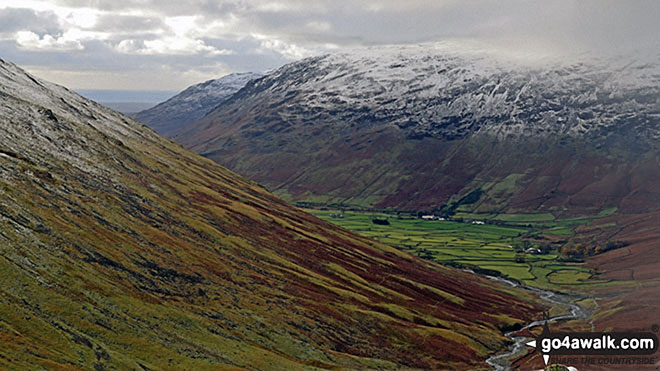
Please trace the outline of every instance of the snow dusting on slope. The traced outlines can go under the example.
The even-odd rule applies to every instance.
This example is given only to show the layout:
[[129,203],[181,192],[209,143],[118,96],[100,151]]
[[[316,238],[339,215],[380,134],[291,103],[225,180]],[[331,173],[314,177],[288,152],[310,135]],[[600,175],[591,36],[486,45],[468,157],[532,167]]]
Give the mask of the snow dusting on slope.
[[166,101],[135,115],[136,119],[147,124],[162,135],[169,136],[187,125],[192,124],[225,100],[245,86],[249,81],[262,77],[264,74],[247,72],[231,74],[218,79],[207,81],[190,87]]
[[14,64],[0,60],[0,94],[3,98],[0,102],[0,141],[3,151],[38,164],[45,158],[54,158],[97,175],[105,173],[105,165],[113,161],[118,164],[121,160],[113,158],[112,148],[128,141],[143,143],[154,142],[159,140],[153,131],[121,114],[82,97],[64,87],[41,80],[25,72]]
[[336,125],[389,125],[399,127],[414,136],[432,136],[452,139],[481,134],[509,137],[564,135],[574,136],[597,135],[629,125],[645,125],[646,134],[657,136],[660,129],[658,114],[660,110],[660,69],[657,64],[590,58],[584,56],[567,61],[551,60],[530,62],[518,56],[504,56],[474,47],[464,48],[454,43],[438,43],[413,46],[385,46],[362,49],[311,58],[285,66],[263,79],[255,81],[250,91],[244,92],[243,97],[276,107],[278,117],[288,123],[332,122]]

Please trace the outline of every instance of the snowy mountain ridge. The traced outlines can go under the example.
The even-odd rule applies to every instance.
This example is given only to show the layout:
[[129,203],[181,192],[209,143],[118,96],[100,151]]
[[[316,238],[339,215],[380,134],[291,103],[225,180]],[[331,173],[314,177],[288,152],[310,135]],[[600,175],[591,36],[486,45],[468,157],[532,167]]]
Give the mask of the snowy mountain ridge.
[[159,133],[167,136],[172,134],[182,127],[195,122],[227,98],[245,86],[248,81],[264,76],[260,73],[247,72],[231,74],[218,79],[209,80],[192,86],[164,102],[146,110],[140,112],[135,115],[136,119],[149,125]]
[[356,205],[362,207],[395,207],[409,210],[432,209],[457,201],[474,191],[485,192],[481,200],[469,207],[480,212],[547,210],[588,214],[609,207],[630,211],[647,211],[660,206],[659,180],[646,175],[655,173],[660,134],[660,65],[647,56],[597,57],[582,55],[562,60],[498,53],[485,49],[443,43],[413,46],[383,46],[312,57],[283,67],[263,78],[256,79],[174,138],[183,145],[267,186],[289,201]]
[[254,98],[267,94],[270,102],[279,101],[278,114],[283,121],[312,122],[333,121],[337,124],[359,122],[370,124],[381,122],[404,129],[412,136],[429,136],[455,139],[474,134],[490,134],[498,137],[549,136],[566,135],[575,137],[601,135],[603,129],[610,130],[633,121],[651,131],[654,138],[660,133],[660,104],[656,97],[660,96],[660,67],[642,62],[624,64],[612,58],[594,62],[576,61],[571,63],[552,61],[547,63],[527,65],[502,58],[494,58],[486,52],[454,50],[443,44],[415,46],[394,46],[365,49],[310,58],[284,67],[255,83],[251,93]]

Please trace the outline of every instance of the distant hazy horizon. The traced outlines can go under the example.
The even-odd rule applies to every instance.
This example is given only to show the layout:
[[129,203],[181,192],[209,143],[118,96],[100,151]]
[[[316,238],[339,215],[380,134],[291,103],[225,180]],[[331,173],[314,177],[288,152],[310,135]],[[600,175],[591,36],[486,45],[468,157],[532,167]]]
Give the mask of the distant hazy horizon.
[[164,101],[177,94],[179,91],[161,90],[123,90],[101,89],[74,89],[77,93],[87,98],[98,102],[115,103],[149,103],[156,104]]
[[74,89],[77,93],[85,97],[110,108],[125,114],[133,114],[145,110],[165,101],[178,93],[178,91],[150,90],[122,90],[100,89]]

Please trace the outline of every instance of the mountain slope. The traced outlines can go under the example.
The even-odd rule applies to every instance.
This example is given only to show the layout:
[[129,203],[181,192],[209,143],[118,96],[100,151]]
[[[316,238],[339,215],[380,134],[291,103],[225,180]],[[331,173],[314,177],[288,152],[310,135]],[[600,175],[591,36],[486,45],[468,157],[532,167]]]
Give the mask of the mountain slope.
[[175,138],[187,147],[260,182],[288,200],[405,209],[431,209],[457,202],[475,190],[482,196],[464,209],[490,213],[538,210],[584,214],[596,213],[605,208],[617,207],[620,211],[639,212],[660,207],[660,178],[650,175],[660,170],[656,154],[660,132],[660,68],[655,64],[601,60],[590,62],[553,62],[530,64],[448,44],[382,47],[311,58],[285,66],[239,92]]
[[168,100],[148,109],[137,113],[134,117],[137,121],[144,122],[161,135],[170,136],[174,134],[180,129],[198,120],[227,98],[245,86],[249,81],[264,76],[259,73],[248,72],[231,74],[218,79],[211,80],[191,86]]
[[259,186],[154,134],[145,126],[56,85],[36,79],[14,65],[0,60],[0,277],[0,368],[97,369],[204,369],[215,367],[260,369],[417,367],[470,369],[485,367],[484,357],[503,346],[506,340],[498,328],[535,316],[541,308],[517,298],[528,296],[483,278],[423,261],[323,222],[280,201]]

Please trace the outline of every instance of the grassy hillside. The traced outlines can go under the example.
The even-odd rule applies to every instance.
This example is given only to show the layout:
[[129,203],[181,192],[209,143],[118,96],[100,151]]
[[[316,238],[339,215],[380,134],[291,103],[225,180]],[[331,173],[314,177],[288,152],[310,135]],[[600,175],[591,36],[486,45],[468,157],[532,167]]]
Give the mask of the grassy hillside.
[[505,345],[500,327],[537,317],[542,308],[530,302],[534,298],[474,275],[436,265],[326,223],[279,200],[258,185],[164,139],[138,123],[54,85],[35,79],[10,63],[0,63],[0,251],[0,368],[19,369],[216,369],[389,368],[434,368],[471,369],[485,368],[484,357]]

